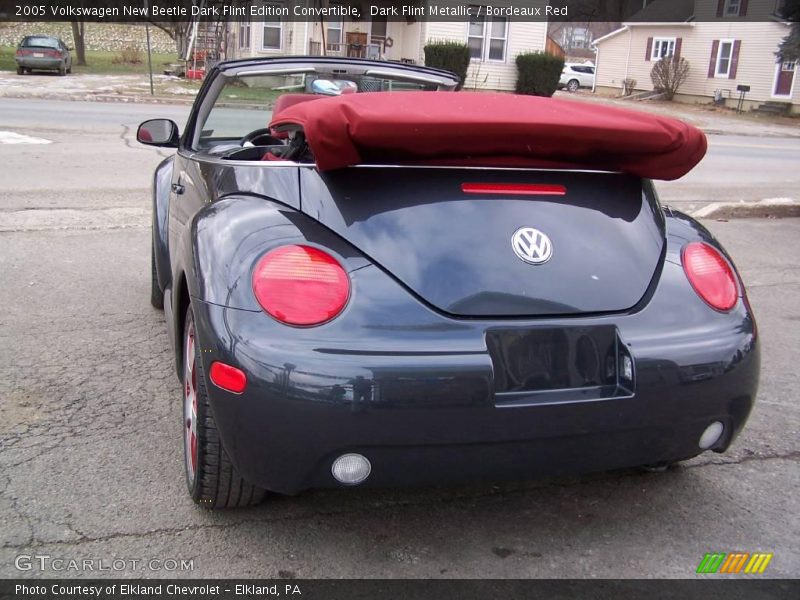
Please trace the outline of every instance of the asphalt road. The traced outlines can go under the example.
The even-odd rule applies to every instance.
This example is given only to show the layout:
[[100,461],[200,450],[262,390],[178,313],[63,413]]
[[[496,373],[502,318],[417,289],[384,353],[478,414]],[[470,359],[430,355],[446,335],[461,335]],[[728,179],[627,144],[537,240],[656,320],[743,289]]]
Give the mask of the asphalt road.
[[[41,202],[30,198],[38,191],[56,188],[67,193],[61,198],[48,200],[46,205],[64,207],[81,206],[88,202],[98,207],[109,206],[107,192],[114,190],[115,206],[142,206],[131,193],[142,188],[142,172],[158,162],[165,152],[142,147],[135,143],[135,129],[142,120],[159,117],[172,118],[182,127],[188,115],[189,106],[61,101],[2,98],[0,102],[0,131],[21,132],[56,142],[42,154],[48,161],[31,167],[37,156],[29,147],[19,146],[5,167],[3,185],[6,190],[20,192],[15,208],[27,207]],[[663,202],[690,213],[710,202],[753,201],[769,198],[797,197],[800,186],[800,138],[711,135],[707,156],[689,175],[672,182],[657,182],[657,189]],[[87,191],[85,183],[90,176],[93,183]],[[66,160],[77,153],[83,160]],[[73,200],[72,191],[82,192]],[[270,114],[265,111],[264,123]]]
[[694,211],[709,202],[732,202],[791,197],[800,199],[800,172],[796,167],[800,162],[800,138],[753,137],[749,136],[708,135],[709,148],[706,156],[694,170],[681,179],[671,182],[658,182],[657,187],[662,201],[686,211]]
[[[473,577],[691,577],[705,552],[760,551],[775,553],[766,575],[788,577],[800,574],[800,497],[795,493],[800,483],[800,373],[800,220],[750,220],[706,223],[727,246],[740,267],[758,318],[762,341],[762,384],[757,405],[743,434],[726,455],[705,455],[666,473],[615,472],[581,477],[438,489],[319,491],[241,511],[210,513],[195,508],[184,491],[180,427],[180,387],[175,377],[161,313],[149,307],[149,177],[161,153],[134,144],[131,131],[140,120],[160,114],[180,120],[186,110],[174,107],[0,100],[0,130],[53,141],[49,144],[0,144],[0,577],[46,576]],[[785,153],[799,152],[784,140],[729,140],[721,136],[710,154],[760,172]],[[29,554],[61,559],[121,561],[122,571],[63,571],[17,570]],[[798,188],[796,183],[774,180],[775,195],[789,196]],[[192,561],[193,570],[171,571],[169,559]]]

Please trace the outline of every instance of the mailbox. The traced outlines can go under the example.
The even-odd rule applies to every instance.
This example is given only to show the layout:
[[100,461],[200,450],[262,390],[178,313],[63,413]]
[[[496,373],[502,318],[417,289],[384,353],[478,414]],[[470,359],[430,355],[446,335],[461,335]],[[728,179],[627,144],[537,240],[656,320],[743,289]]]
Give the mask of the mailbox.
[[737,85],[737,91],[742,92],[749,92],[751,88],[750,85]]

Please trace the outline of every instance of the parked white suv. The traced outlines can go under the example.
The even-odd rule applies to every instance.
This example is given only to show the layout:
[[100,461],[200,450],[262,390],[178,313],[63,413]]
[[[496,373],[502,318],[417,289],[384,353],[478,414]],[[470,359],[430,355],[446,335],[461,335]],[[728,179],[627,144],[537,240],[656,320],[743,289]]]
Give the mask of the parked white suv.
[[559,85],[571,92],[576,92],[581,87],[593,87],[595,78],[595,68],[592,64],[569,63],[565,63],[560,80]]

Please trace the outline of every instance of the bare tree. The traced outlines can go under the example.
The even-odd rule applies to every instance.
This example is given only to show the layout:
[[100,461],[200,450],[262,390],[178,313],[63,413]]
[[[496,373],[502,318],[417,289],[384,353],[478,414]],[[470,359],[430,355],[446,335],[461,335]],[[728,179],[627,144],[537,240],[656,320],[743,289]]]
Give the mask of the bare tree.
[[781,16],[791,23],[791,28],[789,33],[782,41],[779,47],[778,55],[781,60],[786,61],[796,60],[800,59],[800,0],[786,0],[782,12]]
[[175,43],[176,52],[182,58],[186,56],[187,51],[193,25],[193,21],[189,20],[180,20],[180,18],[175,18],[175,20],[169,21],[156,21],[150,20],[151,24],[167,34]]
[[[186,57],[189,47],[195,22],[198,18],[188,18],[181,16],[170,16],[166,20],[149,18],[148,21],[154,26],[164,32],[174,41],[177,54],[182,58]],[[254,0],[205,0],[205,7],[231,5],[248,7],[256,1]],[[194,3],[194,0],[176,0],[189,10]],[[204,22],[210,22],[210,20],[204,20]]]
[[690,68],[689,62],[681,57],[668,56],[656,62],[651,71],[651,79],[655,88],[663,92],[666,100],[671,101],[681,86],[686,80],[688,76]]
[[86,66],[85,37],[85,22],[81,20],[73,20],[71,23],[74,47],[76,54],[76,65],[82,66]]

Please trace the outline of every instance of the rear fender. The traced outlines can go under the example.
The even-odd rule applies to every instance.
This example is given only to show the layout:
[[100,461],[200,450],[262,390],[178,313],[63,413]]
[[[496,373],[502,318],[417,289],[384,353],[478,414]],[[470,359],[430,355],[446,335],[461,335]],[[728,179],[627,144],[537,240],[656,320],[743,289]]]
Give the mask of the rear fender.
[[665,260],[682,266],[682,259],[681,254],[684,247],[690,242],[703,242],[709,244],[723,254],[733,268],[739,282],[740,297],[744,294],[744,285],[733,260],[717,239],[699,222],[685,213],[668,208],[664,211],[666,212],[667,236],[667,251]]
[[186,273],[190,296],[202,301],[233,308],[256,311],[262,310],[252,293],[251,280],[253,267],[263,254],[272,249],[289,244],[302,244],[321,248],[335,257],[348,273],[370,264],[358,251],[338,236],[300,212],[281,204],[258,197],[237,195],[226,197],[210,204],[198,213],[193,222],[190,248],[191,256],[184,257],[183,264],[193,266],[192,273]]

